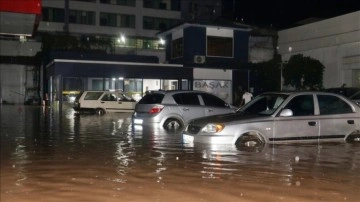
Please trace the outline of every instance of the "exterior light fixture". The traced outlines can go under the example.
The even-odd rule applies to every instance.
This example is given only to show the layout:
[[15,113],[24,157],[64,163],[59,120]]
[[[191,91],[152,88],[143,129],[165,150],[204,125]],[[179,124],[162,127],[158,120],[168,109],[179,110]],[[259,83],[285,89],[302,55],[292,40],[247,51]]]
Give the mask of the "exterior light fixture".
[[124,35],[121,35],[120,37],[120,41],[123,43],[125,43],[126,39]]
[[124,78],[122,77],[117,78],[120,80],[124,80]]
[[126,38],[122,33],[119,38],[117,40],[118,43],[125,43],[126,42]]
[[160,41],[159,41],[161,45],[165,45],[165,40],[161,38],[160,37]]

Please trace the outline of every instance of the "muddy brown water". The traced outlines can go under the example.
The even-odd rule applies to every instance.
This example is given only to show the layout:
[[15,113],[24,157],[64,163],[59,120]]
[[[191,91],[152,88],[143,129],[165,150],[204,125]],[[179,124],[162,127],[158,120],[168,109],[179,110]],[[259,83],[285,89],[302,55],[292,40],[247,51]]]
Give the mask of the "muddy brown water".
[[231,146],[183,145],[180,133],[170,133],[157,128],[134,128],[131,124],[131,114],[114,113],[102,116],[90,115],[74,116],[72,109],[65,106],[60,112],[57,108],[14,105],[1,105],[1,112],[1,202],[24,201],[113,201],[145,202],[149,201],[166,202],[187,201],[191,202],[270,201],[306,201],[360,201],[360,145],[340,143],[336,144],[321,144],[267,145],[261,152],[243,151]]

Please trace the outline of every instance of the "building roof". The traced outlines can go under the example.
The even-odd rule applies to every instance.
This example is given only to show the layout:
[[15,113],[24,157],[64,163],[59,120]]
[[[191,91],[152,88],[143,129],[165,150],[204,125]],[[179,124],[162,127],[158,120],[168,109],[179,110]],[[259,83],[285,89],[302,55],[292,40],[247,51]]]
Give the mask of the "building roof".
[[206,20],[200,20],[186,21],[173,27],[163,31],[157,33],[156,35],[159,36],[164,36],[177,30],[180,30],[189,27],[210,27],[222,29],[230,28],[234,30],[248,31],[249,33],[252,29],[253,28],[249,25],[227,20],[222,18],[218,18],[218,19],[212,21]]

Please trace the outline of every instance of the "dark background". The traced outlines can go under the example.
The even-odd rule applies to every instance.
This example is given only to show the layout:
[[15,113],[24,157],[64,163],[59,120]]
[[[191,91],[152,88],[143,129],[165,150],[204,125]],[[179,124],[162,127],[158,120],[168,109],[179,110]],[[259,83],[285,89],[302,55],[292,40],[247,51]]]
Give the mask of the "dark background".
[[238,21],[241,21],[247,24],[253,24],[261,26],[270,27],[281,29],[299,25],[299,21],[301,21],[310,18],[313,20],[320,20],[333,17],[360,10],[360,0],[253,0],[249,1],[239,0],[223,0],[223,16],[226,18],[231,18]]

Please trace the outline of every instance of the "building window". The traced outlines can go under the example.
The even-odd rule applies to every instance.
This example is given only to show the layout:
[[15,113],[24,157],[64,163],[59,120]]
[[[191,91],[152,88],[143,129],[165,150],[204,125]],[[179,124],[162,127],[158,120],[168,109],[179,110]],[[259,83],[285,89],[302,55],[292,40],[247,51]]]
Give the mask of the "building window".
[[118,14],[110,13],[100,13],[100,25],[103,26],[121,27],[128,28],[135,28],[135,16],[133,15]]
[[176,39],[172,41],[172,58],[176,58],[184,56],[183,55],[183,38],[178,38],[180,39]]
[[111,48],[112,47],[131,48],[141,50],[139,49],[159,50],[164,50],[165,46],[161,44],[159,39],[157,38],[145,38],[131,37],[124,36],[126,40],[122,41],[119,36],[115,37],[111,36],[97,36],[96,38],[99,43],[106,45],[111,44]]
[[165,30],[178,24],[179,22],[179,20],[173,19],[162,18],[158,18],[145,16],[143,18],[143,29],[158,30]]
[[125,92],[129,95],[134,99],[138,101],[139,100],[141,99],[142,95],[142,89],[143,83],[142,79],[125,79],[124,82],[124,92]]
[[207,36],[207,56],[224,57],[233,57],[233,38],[229,37],[208,36]]
[[64,22],[65,17],[64,13],[64,9],[56,8],[52,8],[44,7],[42,10],[42,21],[51,22]]
[[173,0],[169,1],[163,0],[143,0],[143,7],[145,8],[158,9],[167,10],[180,11],[180,0]]
[[100,3],[105,4],[119,5],[124,6],[130,6],[135,7],[136,5],[136,0],[100,0]]
[[74,10],[70,10],[69,18],[69,22],[72,23],[77,24],[94,25],[95,25],[95,21],[96,13],[94,12],[88,11]]

